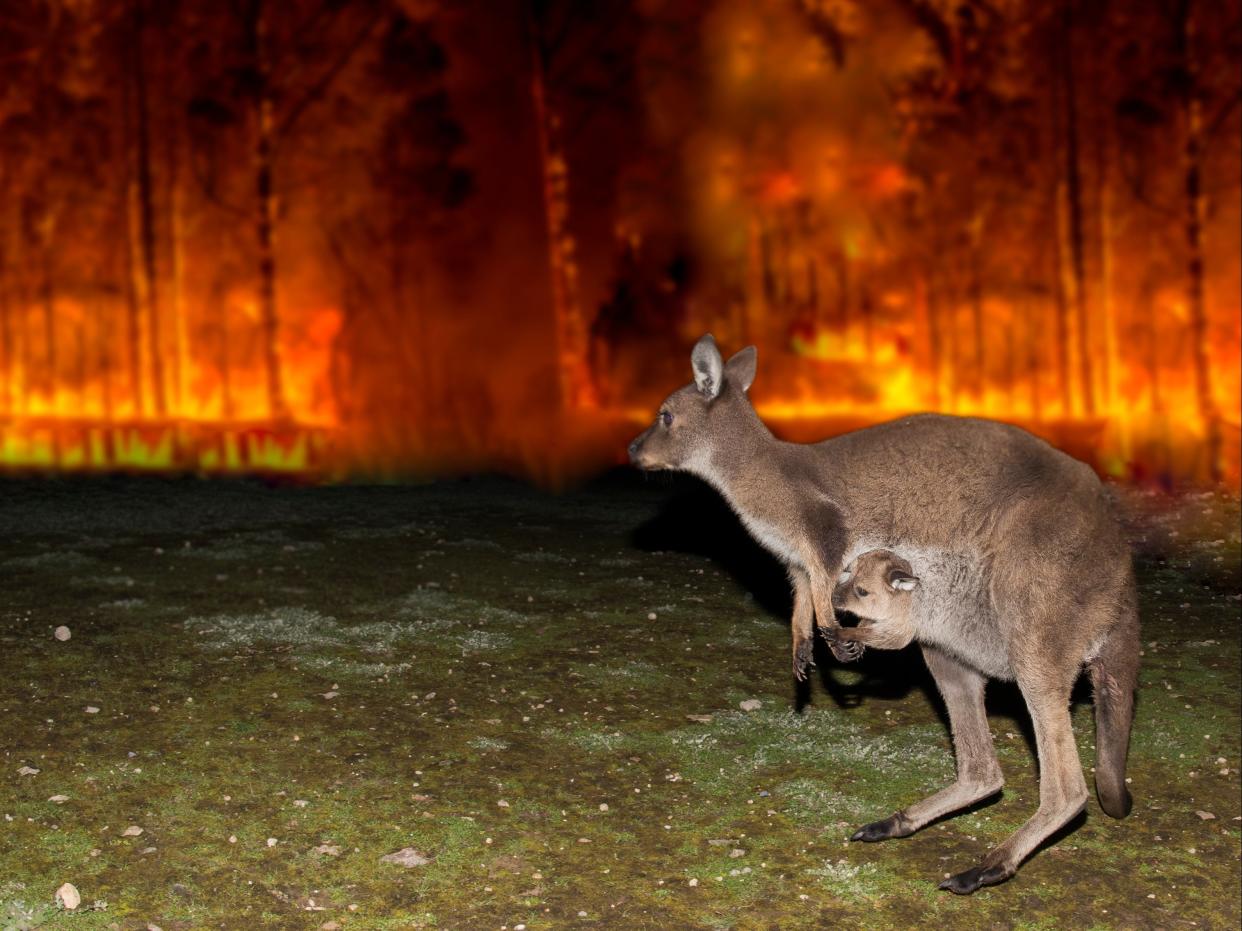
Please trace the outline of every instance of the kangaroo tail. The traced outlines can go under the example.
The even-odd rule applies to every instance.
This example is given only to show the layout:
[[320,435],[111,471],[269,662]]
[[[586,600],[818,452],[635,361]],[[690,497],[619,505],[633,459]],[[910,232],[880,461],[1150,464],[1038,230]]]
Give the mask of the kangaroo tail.
[[1120,819],[1129,814],[1132,807],[1132,798],[1125,781],[1126,762],[1130,740],[1139,661],[1139,638],[1137,610],[1131,605],[1127,605],[1096,656],[1089,664],[1089,672],[1094,691],[1097,753],[1095,784],[1101,808],[1110,816]]

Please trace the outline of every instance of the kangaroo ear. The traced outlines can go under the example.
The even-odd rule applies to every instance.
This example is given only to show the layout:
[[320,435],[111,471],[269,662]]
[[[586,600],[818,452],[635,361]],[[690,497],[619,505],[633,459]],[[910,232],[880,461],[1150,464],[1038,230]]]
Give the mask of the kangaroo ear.
[[918,585],[918,579],[899,569],[891,569],[888,578],[888,582],[891,588],[896,591],[911,591]]
[[752,345],[741,350],[729,359],[725,367],[725,374],[729,381],[736,386],[743,392],[747,392],[753,381],[756,373],[757,353],[756,347]]
[[722,358],[713,336],[709,333],[701,337],[694,347],[691,358],[695,384],[708,400],[714,399],[720,392],[723,381],[723,365]]

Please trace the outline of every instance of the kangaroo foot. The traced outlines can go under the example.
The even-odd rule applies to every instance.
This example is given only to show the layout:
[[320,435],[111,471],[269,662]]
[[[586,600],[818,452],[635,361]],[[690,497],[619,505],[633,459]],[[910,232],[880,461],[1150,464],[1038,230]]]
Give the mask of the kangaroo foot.
[[1013,871],[999,865],[997,866],[980,866],[972,868],[954,875],[939,884],[938,889],[947,890],[959,895],[968,895],[985,886],[995,885],[1005,881],[1014,875]]
[[793,671],[795,678],[799,681],[805,681],[809,668],[815,665],[813,657],[813,639],[801,639],[796,645],[793,658]]
[[876,842],[888,839],[910,836],[913,832],[905,815],[899,812],[887,818],[867,824],[860,828],[850,837],[850,841]]

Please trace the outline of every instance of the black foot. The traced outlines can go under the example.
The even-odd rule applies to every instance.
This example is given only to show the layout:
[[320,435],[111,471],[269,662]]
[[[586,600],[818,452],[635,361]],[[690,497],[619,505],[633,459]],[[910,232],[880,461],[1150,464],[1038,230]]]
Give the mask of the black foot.
[[898,813],[884,819],[864,825],[851,836],[850,840],[872,843],[888,839],[908,836],[912,833],[907,820],[902,814]]
[[954,875],[940,883],[938,889],[947,890],[959,895],[968,895],[985,886],[995,885],[1004,882],[1012,876],[1012,872],[1001,866],[984,867],[979,866]]
[[793,658],[793,671],[795,678],[799,681],[804,681],[807,677],[809,668],[815,665],[813,657],[813,640],[807,639],[799,642]]

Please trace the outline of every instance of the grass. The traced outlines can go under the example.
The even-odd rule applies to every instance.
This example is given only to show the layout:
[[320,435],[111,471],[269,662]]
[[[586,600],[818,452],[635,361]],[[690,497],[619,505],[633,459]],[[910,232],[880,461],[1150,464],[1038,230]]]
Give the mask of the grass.
[[[969,867],[1035,810],[1039,792],[1021,697],[1000,684],[989,691],[990,719],[1007,780],[1004,798],[897,842],[848,845],[851,831],[949,782],[953,769],[949,738],[916,653],[873,653],[848,670],[824,658],[810,689],[799,694],[788,676],[787,597],[779,568],[740,540],[732,519],[710,495],[691,487],[611,485],[555,498],[494,481],[407,488],[270,489],[251,484],[130,483],[14,484],[0,500],[10,532],[0,544],[7,582],[0,623],[0,927],[197,929],[210,927],[479,928],[641,927],[710,928],[1237,927],[1240,907],[1238,502],[1225,498],[1124,496],[1138,553],[1144,624],[1144,670],[1130,766],[1136,811],[1118,823],[1090,803],[1085,821],[1034,856],[1013,881],[963,900],[934,889],[943,874]],[[1085,692],[1073,715],[1084,766],[1094,765],[1091,705]],[[52,895],[67,880],[94,911],[59,912]],[[409,869],[380,859],[411,846],[431,861]],[[698,534],[672,527],[690,508],[704,523]],[[73,634],[65,643],[51,635],[63,623]]]

